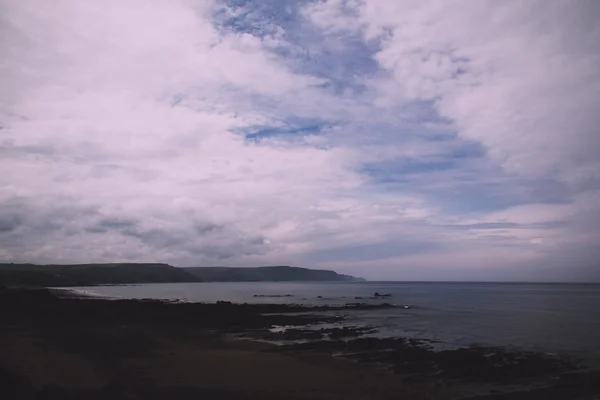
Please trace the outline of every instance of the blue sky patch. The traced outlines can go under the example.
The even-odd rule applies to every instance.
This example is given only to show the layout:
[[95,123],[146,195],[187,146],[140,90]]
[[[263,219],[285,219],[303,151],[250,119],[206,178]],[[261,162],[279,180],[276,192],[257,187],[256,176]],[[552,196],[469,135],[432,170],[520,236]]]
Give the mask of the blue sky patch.
[[281,126],[263,125],[252,126],[238,129],[237,132],[243,134],[246,140],[261,141],[259,140],[280,136],[293,136],[318,135],[327,129],[335,125],[334,123],[311,119],[299,118],[288,118]]

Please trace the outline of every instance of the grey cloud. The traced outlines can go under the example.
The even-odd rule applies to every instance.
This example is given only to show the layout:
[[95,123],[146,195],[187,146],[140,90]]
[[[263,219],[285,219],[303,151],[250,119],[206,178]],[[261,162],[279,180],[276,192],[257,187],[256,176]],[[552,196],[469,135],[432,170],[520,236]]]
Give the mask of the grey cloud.
[[[107,238],[111,237],[125,244],[130,238],[146,247],[153,260],[165,260],[161,253],[165,252],[174,254],[176,258],[166,260],[179,265],[195,265],[210,264],[219,260],[239,259],[239,257],[263,254],[268,250],[268,243],[262,235],[246,234],[233,227],[206,222],[179,220],[170,220],[167,228],[152,227],[152,216],[148,217],[146,221],[138,216],[107,216],[92,207],[74,203],[72,199],[55,200],[35,203],[28,201],[12,201],[0,205],[0,245],[14,254],[9,260],[25,262],[61,262],[54,254],[71,254],[72,260],[79,262],[97,262],[112,261],[105,258],[87,258],[86,246],[93,242],[95,247],[106,242]],[[36,254],[40,245],[47,247],[47,254],[41,257],[27,258],[27,254]],[[139,260],[140,252],[131,261]]]
[[254,237],[246,237],[235,230],[222,225],[206,222],[200,222],[182,221],[167,228],[157,228],[145,227],[143,221],[130,218],[103,218],[91,227],[86,228],[88,232],[97,233],[116,233],[137,239],[154,249],[168,250],[178,250],[193,256],[218,260],[228,259],[245,255],[252,255],[264,253],[266,243],[264,238],[260,236]]
[[106,218],[102,218],[98,223],[98,227],[106,229],[116,229],[121,230],[126,228],[130,228],[138,224],[138,222],[132,219],[124,219]]
[[10,232],[16,229],[22,225],[22,219],[20,215],[16,214],[7,214],[3,215],[0,215],[0,233],[5,232]]
[[194,225],[196,232],[200,234],[204,234],[218,231],[224,229],[224,227],[216,224],[208,223],[198,223]]
[[181,245],[184,239],[183,235],[182,235],[177,232],[171,232],[159,229],[149,229],[127,228],[121,231],[123,235],[130,236],[140,239],[144,243],[156,248],[164,248]]
[[91,233],[105,233],[109,232],[109,230],[105,228],[103,228],[99,226],[92,226],[84,228],[84,232]]
[[441,243],[432,242],[428,242],[424,240],[416,240],[405,237],[399,237],[392,240],[388,240],[382,243],[358,245],[348,247],[330,248],[323,250],[318,250],[311,253],[307,258],[314,262],[341,261],[371,261],[376,262],[379,260],[401,256],[420,254],[440,251],[442,247]]
[[497,223],[480,223],[464,225],[457,225],[456,227],[460,228],[469,229],[496,229],[515,228],[520,226],[519,224],[506,222],[501,222]]
[[458,229],[469,229],[486,230],[490,230],[513,229],[513,228],[520,229],[553,229],[565,227],[569,224],[564,221],[553,221],[551,222],[538,223],[526,224],[519,224],[511,222],[486,222],[470,224],[450,225],[443,225],[445,226]]
[[106,218],[102,218],[98,221],[95,221],[88,226],[83,229],[85,232],[92,233],[103,233],[114,232],[116,231],[120,233],[128,229],[133,229],[138,223],[138,221],[131,219],[127,219],[113,218],[107,217]]
[[94,211],[87,207],[83,208],[71,207],[67,204],[50,204],[43,206],[41,201],[34,202],[28,199],[12,199],[0,204],[0,220],[6,228],[13,228],[20,227],[36,233],[50,233],[64,229],[70,225],[76,224],[83,218],[91,215]]
[[0,152],[3,156],[7,156],[25,154],[25,155],[30,154],[46,156],[53,156],[57,154],[56,150],[53,146],[49,145],[32,145],[28,146],[8,145],[0,145]]

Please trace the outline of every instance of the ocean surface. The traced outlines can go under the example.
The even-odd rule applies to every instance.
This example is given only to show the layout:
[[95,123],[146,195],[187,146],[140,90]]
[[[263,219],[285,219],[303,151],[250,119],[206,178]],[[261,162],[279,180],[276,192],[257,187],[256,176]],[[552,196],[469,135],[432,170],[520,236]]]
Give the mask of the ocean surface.
[[[371,325],[380,331],[373,336],[385,337],[398,336],[435,340],[440,347],[452,347],[477,344],[540,351],[583,358],[595,365],[600,365],[600,284],[467,283],[345,282],[276,283],[266,282],[246,283],[190,283],[84,287],[73,288],[85,294],[118,298],[130,298],[177,299],[194,302],[214,302],[221,300],[242,303],[289,303],[311,305],[340,305],[359,302],[372,304],[393,303],[401,308],[335,312],[347,317],[343,324],[356,326]],[[372,299],[375,292],[392,295],[388,298]]]

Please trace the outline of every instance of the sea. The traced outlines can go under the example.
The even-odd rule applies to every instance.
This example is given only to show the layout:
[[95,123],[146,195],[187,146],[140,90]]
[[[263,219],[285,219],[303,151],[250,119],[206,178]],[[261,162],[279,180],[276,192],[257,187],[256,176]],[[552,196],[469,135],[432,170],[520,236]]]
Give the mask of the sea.
[[[381,337],[406,337],[431,340],[439,349],[474,345],[493,346],[542,352],[582,359],[595,366],[600,366],[600,284],[508,283],[386,282],[237,282],[233,283],[182,283],[81,287],[71,289],[87,295],[119,299],[163,299],[200,302],[230,301],[236,303],[268,303],[336,306],[355,303],[379,304],[390,303],[399,307],[368,310],[347,310],[330,312],[345,316],[342,323],[347,326],[374,326],[378,332],[370,335]],[[375,293],[390,296],[376,298]]]

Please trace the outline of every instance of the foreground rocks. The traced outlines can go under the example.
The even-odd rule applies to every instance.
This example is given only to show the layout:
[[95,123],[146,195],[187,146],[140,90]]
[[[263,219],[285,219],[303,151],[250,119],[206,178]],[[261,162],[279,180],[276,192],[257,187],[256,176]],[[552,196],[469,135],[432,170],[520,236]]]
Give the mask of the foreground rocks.
[[277,350],[282,351],[313,352],[334,352],[342,354],[347,358],[358,362],[384,364],[389,371],[402,374],[411,379],[423,379],[432,377],[445,379],[503,383],[511,383],[517,380],[527,380],[531,378],[539,378],[560,377],[563,372],[578,370],[578,366],[575,362],[532,352],[510,351],[501,348],[485,347],[471,347],[440,351],[434,351],[427,341],[402,338],[393,339],[361,338],[347,341],[320,341],[286,345]]
[[[435,352],[430,342],[412,339],[371,337],[377,333],[377,327],[347,325],[346,311],[394,307],[390,304],[379,305],[353,304],[339,307],[262,304],[255,305],[220,302],[216,304],[197,304],[177,302],[85,299],[56,294],[48,290],[0,289],[0,396],[9,399],[195,399],[202,398],[235,399],[456,399],[468,397],[498,399],[588,399],[600,393],[598,372],[581,370],[576,362],[528,352],[510,351],[498,348],[475,347]],[[223,340],[233,335],[286,343],[280,347],[251,342]]]

